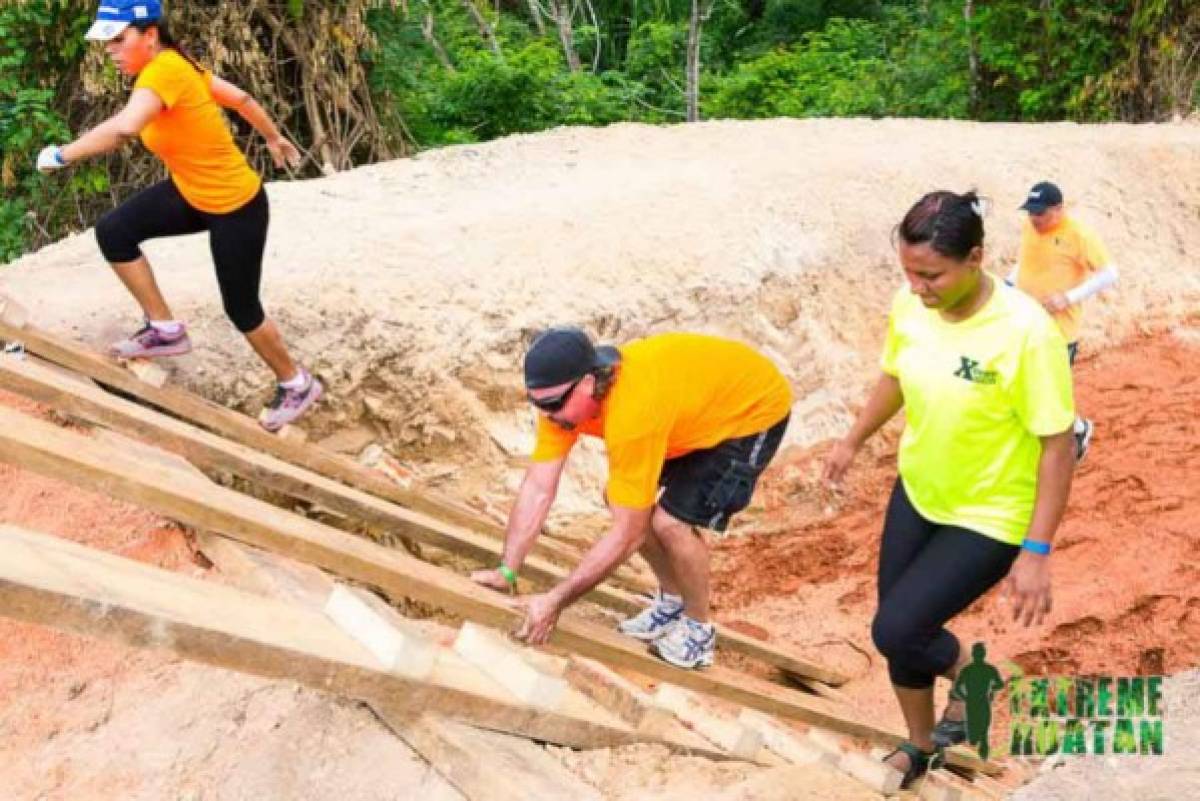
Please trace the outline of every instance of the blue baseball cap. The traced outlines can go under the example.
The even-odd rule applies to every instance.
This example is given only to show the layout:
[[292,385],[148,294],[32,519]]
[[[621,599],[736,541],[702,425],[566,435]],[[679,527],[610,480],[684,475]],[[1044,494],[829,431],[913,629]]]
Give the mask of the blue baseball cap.
[[155,22],[162,18],[162,6],[160,0],[102,0],[95,21],[85,35],[86,39],[94,41],[108,41],[117,36],[132,23],[141,22]]

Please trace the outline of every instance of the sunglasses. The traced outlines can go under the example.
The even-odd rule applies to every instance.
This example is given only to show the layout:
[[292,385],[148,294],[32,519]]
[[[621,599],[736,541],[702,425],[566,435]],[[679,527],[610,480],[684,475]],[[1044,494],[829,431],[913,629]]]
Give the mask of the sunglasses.
[[583,379],[583,376],[573,382],[557,395],[549,397],[536,398],[531,395],[527,394],[528,401],[535,407],[540,410],[550,413],[558,412],[565,406],[571,394]]

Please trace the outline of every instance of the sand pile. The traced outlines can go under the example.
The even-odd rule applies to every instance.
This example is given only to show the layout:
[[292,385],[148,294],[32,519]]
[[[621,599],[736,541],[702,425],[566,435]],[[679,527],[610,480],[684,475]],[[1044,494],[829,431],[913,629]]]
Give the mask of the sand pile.
[[[638,125],[563,130],[440,151],[310,182],[271,185],[272,219],[264,298],[299,354],[328,380],[331,398],[310,426],[319,436],[339,432],[338,446],[354,451],[376,439],[408,461],[470,462],[494,483],[500,468],[526,452],[530,419],[518,392],[520,353],[530,333],[552,322],[583,323],[604,338],[623,340],[658,330],[696,329],[743,338],[771,352],[792,378],[799,400],[789,435],[791,443],[814,443],[843,428],[851,402],[872,374],[886,303],[900,279],[889,240],[890,229],[914,199],[929,188],[977,188],[995,201],[988,222],[991,266],[1006,271],[1015,257],[1021,197],[1032,182],[1050,176],[1064,186],[1071,206],[1100,230],[1124,270],[1120,294],[1093,314],[1087,345],[1176,320],[1200,300],[1200,159],[1200,127],[1183,124],[1155,126],[1000,125],[898,120],[774,120],[656,128]],[[192,323],[199,352],[180,361],[177,379],[220,401],[255,410],[268,394],[266,375],[221,313],[206,243],[197,237],[151,244],[147,249],[175,312]],[[0,271],[0,287],[33,308],[40,324],[97,343],[136,324],[136,308],[102,261],[89,232],[53,245]],[[596,485],[600,461],[575,469],[583,487]]]

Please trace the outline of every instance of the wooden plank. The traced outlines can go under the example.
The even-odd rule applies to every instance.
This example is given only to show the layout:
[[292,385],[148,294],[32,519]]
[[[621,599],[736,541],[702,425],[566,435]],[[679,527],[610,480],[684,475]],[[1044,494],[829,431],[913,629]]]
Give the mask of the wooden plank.
[[343,585],[336,585],[331,591],[323,607],[324,613],[345,632],[372,654],[387,671],[398,671],[409,676],[427,676],[432,673],[437,656],[435,644],[406,629],[396,626],[378,614],[351,589]]
[[572,654],[563,673],[563,677],[586,695],[634,727],[662,725],[662,721],[672,719],[671,714],[654,704],[652,697],[635,684],[598,661]]
[[[271,554],[212,534],[210,539],[219,541],[223,547],[213,552],[219,567],[224,568],[228,565],[238,585],[271,596],[295,601],[319,609],[323,599],[333,591],[335,584],[327,575],[316,569],[275,554]],[[654,708],[665,720],[660,721],[653,715],[647,716],[642,727],[633,727],[653,741],[669,742],[678,752],[722,760],[727,759],[728,755],[714,749],[709,743],[683,727],[665,711]],[[391,626],[404,630],[413,630],[418,624],[401,616],[377,596],[359,588],[345,588],[352,592]],[[405,736],[405,728],[411,724],[411,716],[377,708],[376,712],[398,734]],[[539,663],[553,674],[564,672],[566,660],[528,649],[526,656],[545,656]],[[453,634],[447,637],[437,624],[421,623],[431,640],[450,646],[454,641]],[[564,710],[569,715],[578,708],[583,715],[588,712],[585,702],[573,690]],[[239,551],[255,557],[251,564],[238,556]],[[439,753],[421,751],[432,763]],[[206,553],[212,543],[206,541],[203,545]],[[614,712],[601,702],[599,708]],[[555,663],[563,663],[563,668],[552,668]],[[444,665],[446,655],[438,655]],[[432,634],[428,630],[430,625],[437,631]]]
[[[114,396],[97,387],[82,386],[41,365],[27,361],[0,359],[0,386],[79,418],[143,439],[184,458],[202,469],[229,472],[278,492],[307,501],[411,539],[476,559],[480,564],[495,565],[502,556],[502,542],[403,507],[243,445],[225,439],[145,407]],[[645,605],[625,592],[601,585],[588,598],[625,613],[638,613]],[[545,587],[563,579],[568,571],[537,557],[529,558],[522,573]]]
[[[279,459],[238,444],[107,393],[97,387],[82,386],[41,365],[25,361],[0,359],[0,387],[19,393],[71,415],[146,440],[179,455],[200,468],[234,474],[284,494],[309,501],[323,507],[426,544],[463,554],[488,565],[499,561],[503,548],[497,540],[463,529],[375,497]],[[736,631],[718,626],[718,647],[755,658],[818,682],[838,684],[848,679],[845,674],[777,648]],[[630,615],[641,611],[645,602],[619,589],[601,585],[586,596],[591,601]],[[541,558],[530,557],[522,573],[544,587],[561,581],[569,572]]]
[[162,388],[166,386],[169,380],[169,372],[160,365],[149,359],[138,359],[123,360],[119,363],[140,381],[156,388]]
[[722,716],[706,707],[690,692],[675,685],[663,682],[654,695],[655,703],[674,714],[700,734],[733,755],[754,761],[763,745],[763,737],[758,731],[742,725],[739,721]]
[[320,609],[334,586],[334,581],[322,571],[310,565],[280,558],[273,554],[211,532],[198,531],[196,535],[197,547],[234,586],[249,592],[289,601],[314,609]]
[[563,801],[600,801],[603,797],[599,791],[578,779],[542,748],[527,740],[472,728],[434,715],[424,714],[408,720],[387,719],[389,726],[415,750],[428,760],[440,774],[471,801]]
[[789,726],[759,712],[748,709],[742,709],[738,719],[743,725],[757,731],[761,736],[765,747],[793,764],[808,764],[821,763],[836,769],[840,761],[840,756],[804,737]]
[[[381,589],[392,598],[411,597],[496,628],[514,628],[523,618],[502,596],[410,556],[301,517],[222,487],[180,476],[146,476],[137,463],[101,447],[82,436],[8,409],[0,409],[0,460],[141,505],[195,527],[206,529],[303,561]],[[551,641],[563,648],[745,706],[893,746],[902,736],[846,715],[825,700],[718,667],[700,671],[682,671],[649,655],[641,644],[568,613],[562,616]],[[980,762],[973,756],[952,753],[950,758],[971,768]]]
[[877,793],[886,796],[895,795],[899,790],[903,777],[902,773],[883,762],[877,761],[857,752],[846,753],[842,758],[839,766],[842,771],[855,778]]
[[[0,320],[0,339],[21,342],[27,350],[47,360],[80,373],[226,438],[418,512],[498,538],[503,537],[503,529],[473,510],[431,492],[415,492],[404,488],[375,471],[323,448],[266,432],[254,419],[176,387],[156,387],[140,380],[112,360],[85,347],[82,343],[41,330],[31,325],[15,326]],[[575,558],[569,550],[540,538],[534,547],[534,553],[567,564],[574,564]],[[633,591],[653,591],[644,582],[632,576],[618,575],[612,580]]]
[[457,662],[439,663],[433,675],[424,681],[379,669],[372,656],[319,612],[164,570],[47,535],[0,524],[0,615],[78,633],[114,639],[135,647],[167,649],[187,659],[274,679],[292,680],[313,688],[381,705],[393,715],[431,711],[492,729],[578,748],[607,747],[651,739],[634,733],[612,715],[605,720],[532,709],[505,699],[493,685],[481,683],[479,673]]
[[462,626],[454,645],[454,651],[473,664],[523,702],[539,708],[551,710],[556,709],[570,687],[564,679],[543,672],[524,659],[520,653],[524,648],[510,644],[501,633],[489,628],[467,621]]

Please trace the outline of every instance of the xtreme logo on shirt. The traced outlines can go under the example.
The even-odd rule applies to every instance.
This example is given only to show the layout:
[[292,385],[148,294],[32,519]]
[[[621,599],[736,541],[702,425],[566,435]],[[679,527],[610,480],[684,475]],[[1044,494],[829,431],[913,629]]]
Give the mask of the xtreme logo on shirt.
[[996,384],[998,376],[997,371],[980,369],[978,361],[965,356],[960,356],[960,367],[954,372],[955,376],[977,384]]

